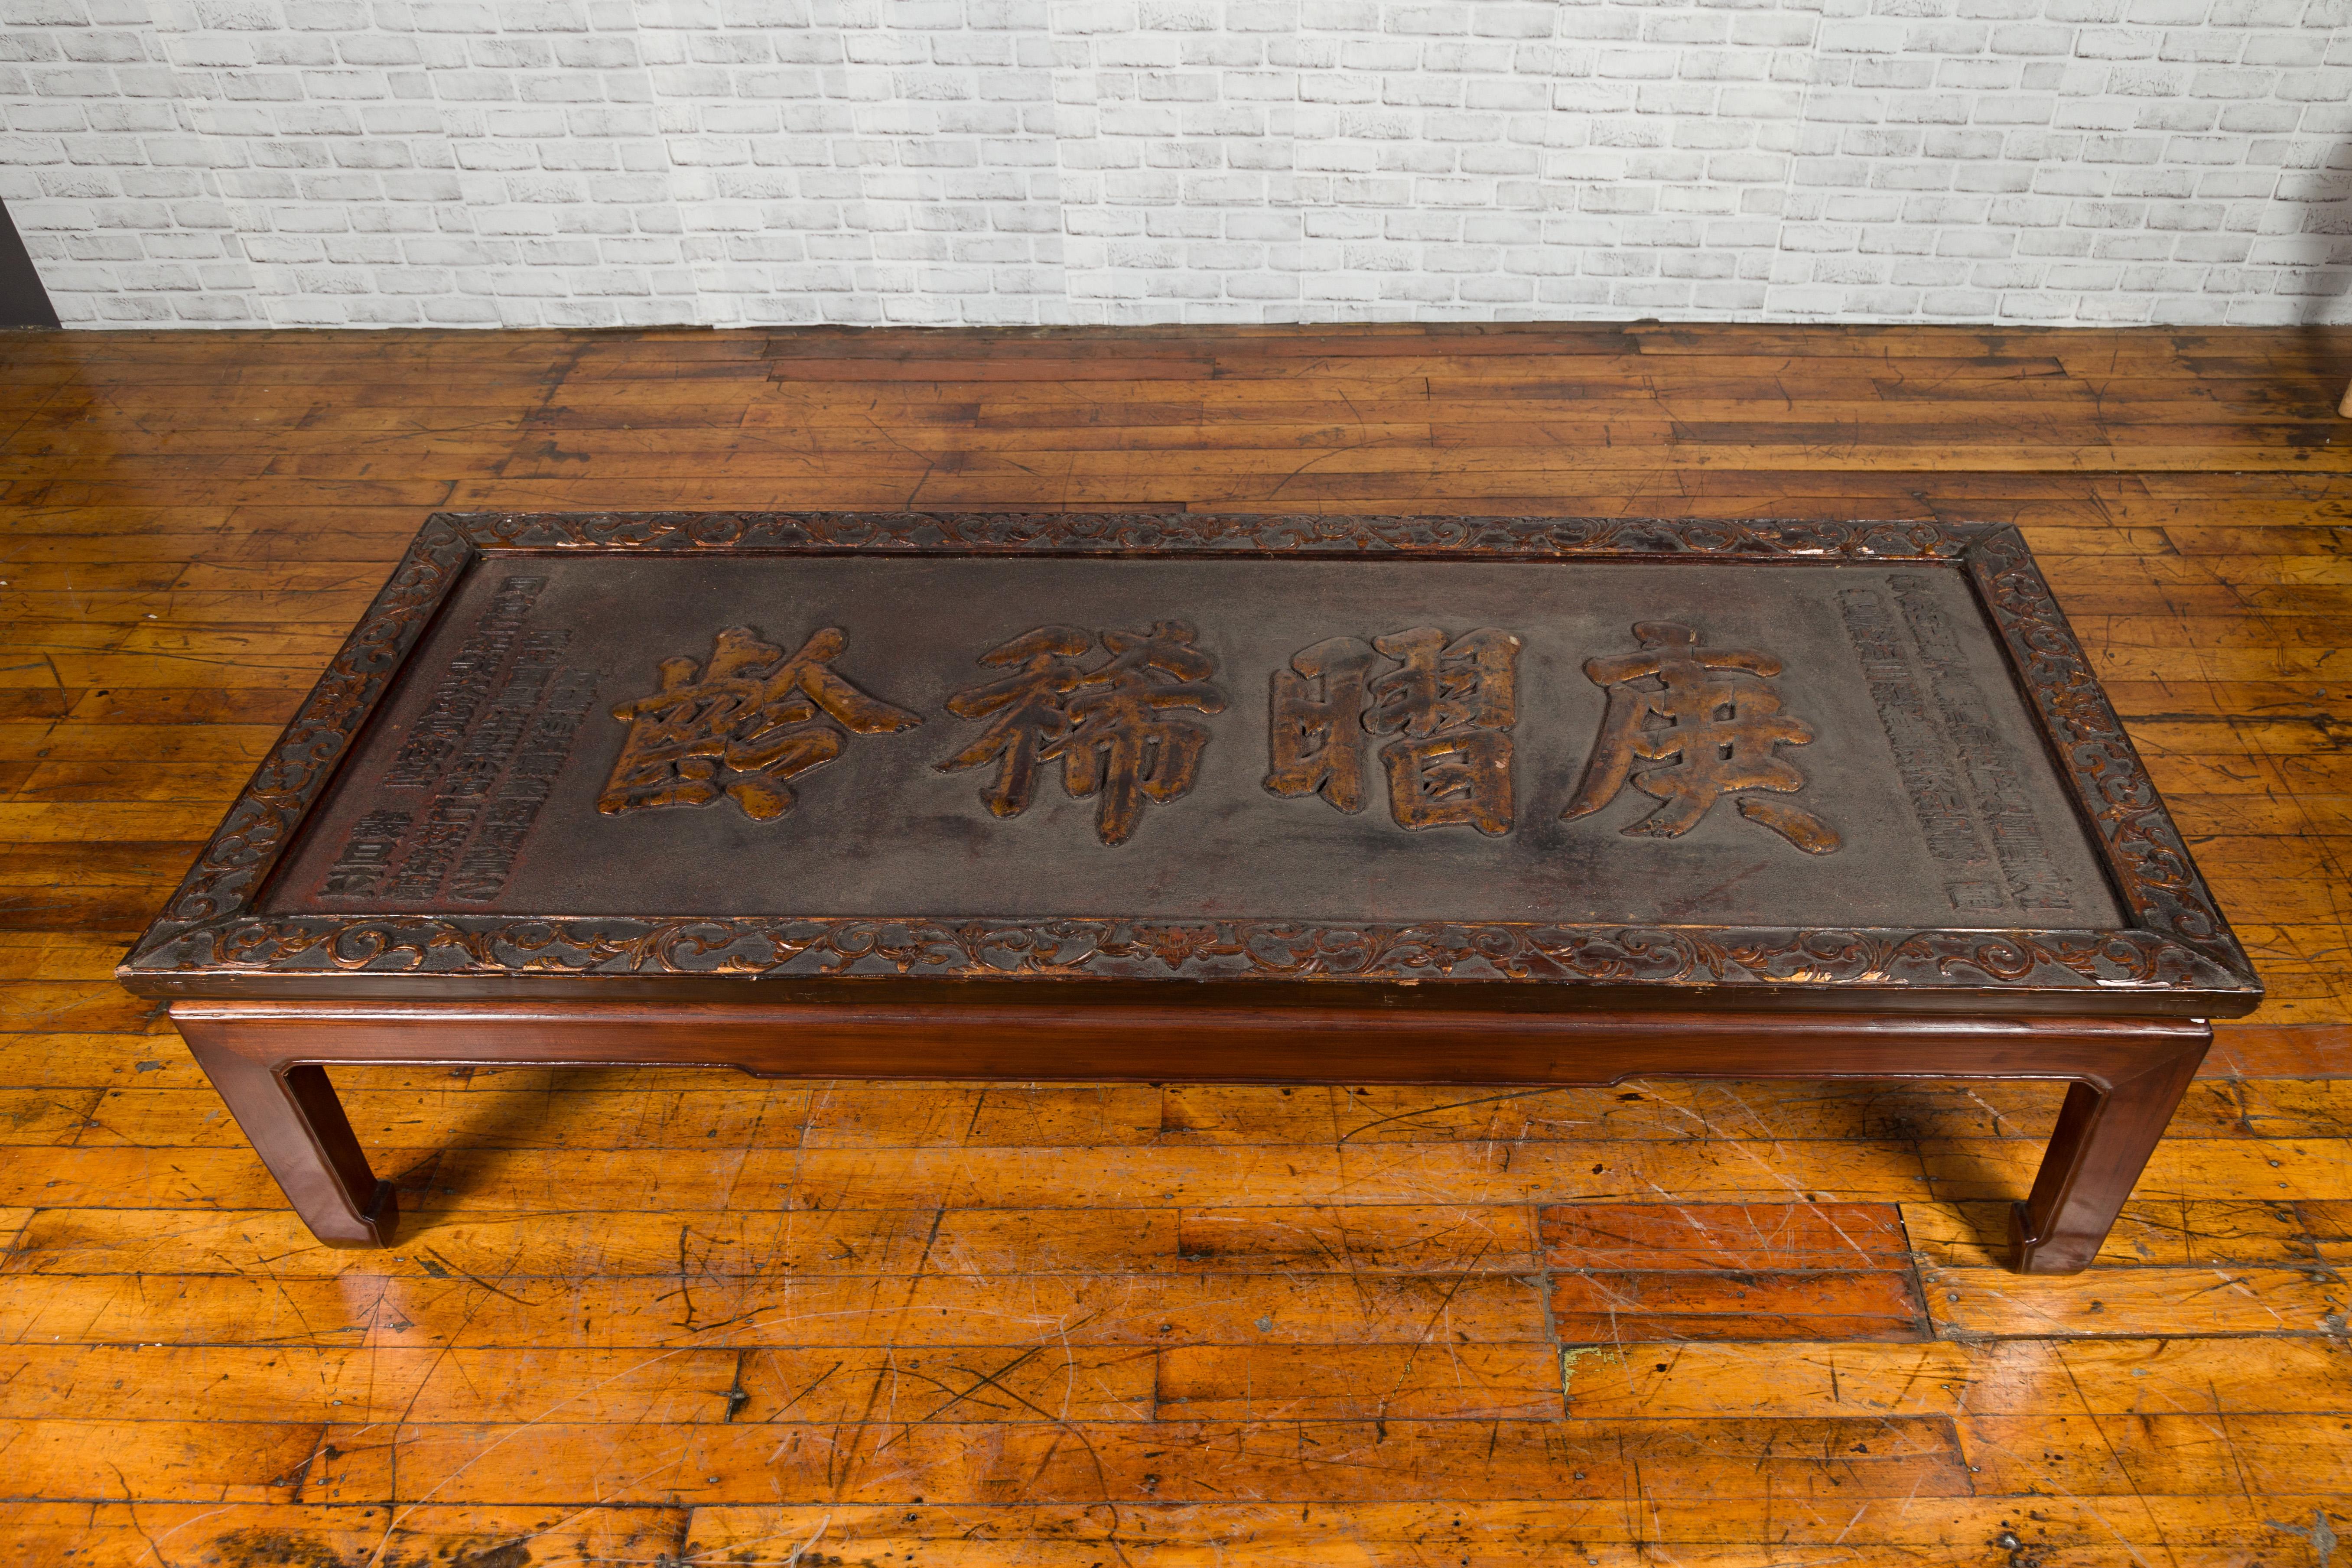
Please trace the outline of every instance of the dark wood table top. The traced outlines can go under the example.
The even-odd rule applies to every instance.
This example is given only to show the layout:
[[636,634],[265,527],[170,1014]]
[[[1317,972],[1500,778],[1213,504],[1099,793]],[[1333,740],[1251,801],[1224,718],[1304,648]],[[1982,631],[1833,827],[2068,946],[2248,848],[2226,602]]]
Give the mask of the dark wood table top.
[[1474,1008],[1729,1007],[2218,1016],[2251,1010],[2261,989],[2016,531],[2003,525],[1118,514],[842,514],[435,516],[120,975],[138,992],[180,997],[781,1000],[986,994],[991,1000],[1360,1002]]

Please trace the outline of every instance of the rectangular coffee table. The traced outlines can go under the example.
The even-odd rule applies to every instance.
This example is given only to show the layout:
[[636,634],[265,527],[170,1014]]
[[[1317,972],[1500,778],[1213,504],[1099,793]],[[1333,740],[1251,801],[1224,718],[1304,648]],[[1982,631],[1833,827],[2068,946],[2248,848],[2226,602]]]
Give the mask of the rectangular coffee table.
[[393,1186],[373,1177],[324,1070],[341,1063],[729,1065],[762,1077],[1550,1085],[1661,1077],[2039,1078],[2070,1084],[2045,1163],[2013,1222],[2016,1268],[2065,1273],[2094,1258],[2223,1017],[2250,1011],[2262,991],[2016,531],[1997,524],[1225,515],[729,514],[435,515],[119,975],[169,1012],[299,1215],[323,1242],[383,1246],[397,1223]]

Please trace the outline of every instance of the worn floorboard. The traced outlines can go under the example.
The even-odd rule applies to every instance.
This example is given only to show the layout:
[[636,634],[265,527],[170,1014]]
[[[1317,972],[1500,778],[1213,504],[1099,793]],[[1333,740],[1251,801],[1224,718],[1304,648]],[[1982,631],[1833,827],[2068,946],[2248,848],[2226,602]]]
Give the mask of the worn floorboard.
[[[0,1561],[17,1568],[523,1568],[523,1564],[1685,1564],[1979,1563],[1993,1568],[2305,1568],[2352,1546],[2352,425],[2332,412],[2352,363],[2352,333],[1631,326],[962,332],[0,334]],[[360,1135],[403,1185],[404,1235],[386,1255],[320,1248],[291,1218],[176,1037],[109,973],[430,509],[1168,509],[2010,520],[2023,527],[2272,991],[2218,1047],[2096,1268],[2073,1279],[2020,1279],[1996,1267],[2002,1225],[2056,1111],[2056,1091],[2020,1085],[1630,1084],[1598,1091],[759,1083],[709,1071],[362,1069],[341,1075]]]

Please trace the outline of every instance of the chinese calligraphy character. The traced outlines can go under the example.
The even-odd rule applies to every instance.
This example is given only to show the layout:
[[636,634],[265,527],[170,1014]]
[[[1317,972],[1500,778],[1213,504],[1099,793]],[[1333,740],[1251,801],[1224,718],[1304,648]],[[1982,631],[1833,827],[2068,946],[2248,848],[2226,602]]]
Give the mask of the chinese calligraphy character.
[[822,628],[789,657],[745,626],[719,632],[707,668],[684,656],[659,661],[659,693],[617,704],[611,712],[631,729],[597,805],[606,816],[671,806],[700,806],[729,797],[753,821],[769,821],[789,811],[797,797],[786,782],[835,759],[844,748],[845,731],[869,734],[904,731],[921,722],[918,716],[866,695],[828,668],[847,642],[839,628]]
[[1287,669],[1276,669],[1272,676],[1270,769],[1264,786],[1277,795],[1290,797],[1318,792],[1335,808],[1352,815],[1365,809],[1367,791],[1360,728],[1368,672],[1376,660],[1372,648],[1357,638],[1340,637],[1318,643],[1294,655]]
[[[1782,713],[1780,697],[1765,679],[1780,674],[1781,661],[1757,652],[1699,647],[1697,632],[1681,624],[1654,621],[1633,627],[1643,652],[1591,658],[1584,666],[1588,677],[1610,694],[1600,735],[1564,820],[1589,816],[1612,802],[1627,783],[1663,803],[1647,816],[1622,830],[1628,835],[1677,837],[1697,824],[1718,797],[1732,795],[1741,815],[1769,828],[1809,854],[1824,855],[1840,848],[1841,836],[1820,817],[1790,804],[1750,797],[1745,791],[1790,794],[1803,788],[1806,777],[1774,748],[1811,742],[1815,731],[1802,721]],[[1636,773],[1642,761],[1659,764]]]
[[997,777],[981,797],[994,816],[1008,818],[1028,808],[1039,762],[1061,761],[1064,788],[1072,798],[1097,797],[1097,833],[1106,846],[1127,842],[1139,824],[1145,800],[1169,803],[1191,790],[1210,734],[1204,726],[1171,715],[1170,710],[1223,712],[1226,699],[1210,681],[1216,661],[1192,645],[1198,634],[1190,624],[1157,621],[1149,634],[1106,630],[1100,639],[1110,658],[1090,670],[1075,664],[1093,645],[1086,632],[1060,625],[1036,628],[981,656],[981,664],[1012,671],[1003,679],[959,692],[948,700],[949,710],[966,719],[992,721],[989,729],[967,749],[934,765],[945,773],[996,763]]
[[412,826],[412,814],[404,810],[381,809],[363,815],[350,831],[340,857],[331,867],[319,890],[322,897],[362,897],[375,894]]
[[989,729],[965,751],[935,765],[941,773],[968,769],[995,761],[999,765],[996,780],[981,796],[992,814],[1001,818],[1020,815],[1030,804],[1041,750],[1067,731],[1066,699],[1078,684],[1079,671],[1072,661],[1090,649],[1093,638],[1082,629],[1050,625],[1022,635],[981,656],[980,664],[1013,671],[1003,679],[956,693],[947,700],[950,710],[968,720],[994,719]]
[[[1333,807],[1350,814],[1362,810],[1368,795],[1362,752],[1365,734],[1398,736],[1381,750],[1394,821],[1410,830],[1465,823],[1492,837],[1509,832],[1514,818],[1509,729],[1516,723],[1516,663],[1522,643],[1517,636],[1490,627],[1473,630],[1452,643],[1437,627],[1418,627],[1372,640],[1336,637],[1302,650],[1272,680],[1269,791],[1286,797],[1318,792]],[[1403,667],[1370,679],[1376,651]]]

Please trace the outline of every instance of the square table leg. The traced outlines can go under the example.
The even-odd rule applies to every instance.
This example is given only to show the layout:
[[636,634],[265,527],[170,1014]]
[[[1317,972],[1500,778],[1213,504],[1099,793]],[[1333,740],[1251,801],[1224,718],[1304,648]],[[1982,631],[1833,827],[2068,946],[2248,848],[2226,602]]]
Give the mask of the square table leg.
[[2063,1274],[2080,1271],[2093,1261],[2177,1110],[2205,1053],[2201,1048],[2164,1058],[2136,1076],[2100,1086],[2079,1080],[2071,1084],[2030,1196],[2011,1210],[2011,1268],[2025,1274]]
[[323,1067],[310,1064],[280,1065],[246,1054],[223,1037],[228,1030],[209,1021],[184,1019],[176,1021],[193,1053],[292,1206],[319,1240],[330,1246],[361,1247],[390,1245],[396,1226],[398,1208],[394,1184],[374,1177]]

